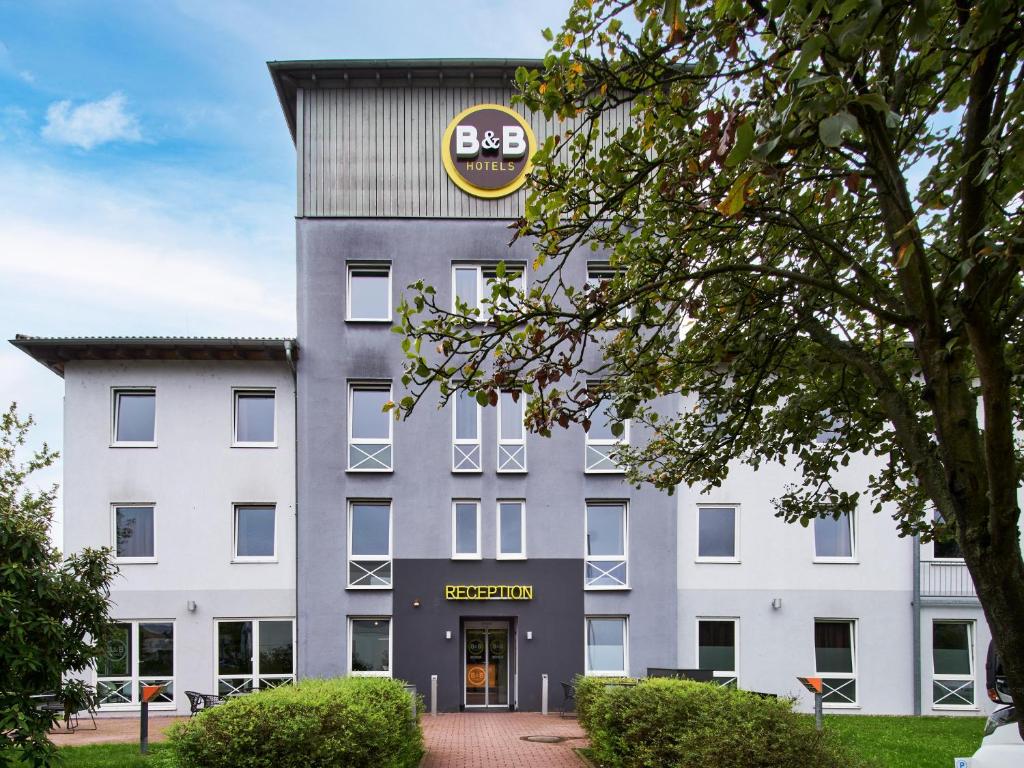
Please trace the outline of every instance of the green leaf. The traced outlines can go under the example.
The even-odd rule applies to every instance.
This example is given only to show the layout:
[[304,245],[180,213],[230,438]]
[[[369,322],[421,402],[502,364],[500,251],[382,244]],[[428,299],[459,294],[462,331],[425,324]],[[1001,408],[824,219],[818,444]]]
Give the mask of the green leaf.
[[752,120],[745,120],[737,126],[735,142],[732,149],[726,159],[725,163],[727,167],[735,167],[747,159],[750,154],[753,147],[755,132],[754,126]]
[[859,125],[855,117],[847,111],[842,111],[830,117],[826,118],[819,123],[819,137],[824,145],[834,148],[840,146],[845,134],[852,133],[859,129]]
[[753,176],[753,172],[747,172],[738,177],[734,182],[725,198],[716,207],[719,212],[727,216],[731,216],[741,212],[745,205],[745,196],[749,181]]
[[486,392],[480,391],[476,393],[475,398],[477,402],[480,406],[488,406],[488,397]]
[[800,50],[800,54],[794,67],[786,80],[790,81],[798,80],[806,76],[811,63],[817,58],[827,42],[825,36],[819,35],[808,40]]
[[855,102],[872,108],[879,112],[885,114],[889,112],[889,107],[882,95],[876,92],[860,95],[854,100]]

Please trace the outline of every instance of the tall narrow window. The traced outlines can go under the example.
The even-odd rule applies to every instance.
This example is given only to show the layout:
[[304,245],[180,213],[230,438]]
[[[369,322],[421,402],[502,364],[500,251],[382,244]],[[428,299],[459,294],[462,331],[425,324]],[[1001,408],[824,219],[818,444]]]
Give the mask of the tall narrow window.
[[[585,471],[589,473],[614,473],[623,472],[613,455],[619,446],[629,444],[629,421],[619,422],[610,411],[612,405],[606,401],[597,405],[591,414],[591,423],[585,439]],[[623,431],[617,436],[613,427],[619,423]]]
[[346,320],[359,322],[391,321],[391,279],[390,264],[384,263],[348,264],[348,294]]
[[626,504],[619,502],[589,502],[586,509],[586,538],[585,589],[623,589],[628,587],[627,556],[627,523]]
[[822,678],[823,694],[823,702],[835,706],[853,706],[857,704],[856,660],[855,635],[855,622],[850,620],[815,620],[815,654],[817,675]]
[[714,562],[738,562],[737,547],[737,509],[733,506],[700,506],[698,510],[698,560]]
[[128,621],[117,623],[96,665],[96,690],[102,709],[125,709],[140,705],[143,687],[150,685],[166,686],[150,704],[156,708],[173,709],[175,699],[174,680],[174,624],[170,621]]
[[460,389],[452,396],[453,406],[453,417],[452,472],[481,472],[481,407],[472,395]]
[[480,501],[462,500],[455,500],[452,506],[452,559],[480,559],[481,555],[480,522]]
[[145,389],[114,389],[113,394],[113,444],[119,446],[151,446],[155,444],[155,407],[156,393],[154,388]]
[[933,622],[933,652],[933,707],[937,709],[975,709],[974,635],[974,623],[969,621],[937,621]]
[[[600,297],[601,303],[606,305],[614,301],[614,296],[611,292],[611,285],[619,273],[617,269],[606,263],[593,262],[588,264],[587,277],[587,290]],[[606,320],[610,325],[615,326],[614,319],[625,320],[631,316],[630,306],[621,306],[614,315],[610,315]]]
[[380,618],[351,618],[349,624],[349,673],[355,676],[391,676],[391,622],[390,618]]
[[241,505],[235,505],[235,561],[263,562],[276,560],[276,510],[274,505]]
[[[933,542],[933,558],[943,560],[963,560],[963,555],[959,545],[951,531],[945,530],[940,538],[936,538]],[[936,524],[940,525],[944,522],[941,514],[936,509],[933,513],[933,519]]]
[[625,617],[586,617],[586,674],[597,676],[626,676],[628,655],[627,646],[627,621]]
[[349,536],[348,587],[354,589],[389,589],[392,585],[391,525],[391,503],[383,501],[352,501],[349,506]]
[[714,681],[724,686],[735,687],[737,684],[736,619],[698,619],[697,625],[698,633],[698,669],[714,671]]
[[525,505],[523,501],[499,500],[497,506],[498,518],[497,533],[498,531],[497,554],[498,559],[522,559],[526,558],[525,545]]
[[524,408],[525,400],[521,393],[500,392],[498,406],[498,417],[499,431],[498,435],[497,472],[523,472],[527,471],[526,433],[524,419]]
[[391,471],[393,467],[392,433],[393,416],[383,408],[391,399],[391,383],[350,384],[349,401],[349,446],[348,467],[349,471]]
[[275,445],[276,438],[275,394],[273,390],[234,390],[234,445],[242,447],[254,446],[258,447]]
[[830,512],[826,511],[814,520],[815,558],[820,561],[833,561],[850,560],[855,557],[855,540],[853,518],[848,513],[842,513],[837,519]]
[[223,696],[244,693],[254,690],[272,688],[295,681],[294,624],[292,619],[259,619],[237,620],[217,621],[217,694]]
[[114,505],[113,510],[113,538],[116,560],[123,563],[149,563],[156,562],[155,545],[155,507],[151,505]]

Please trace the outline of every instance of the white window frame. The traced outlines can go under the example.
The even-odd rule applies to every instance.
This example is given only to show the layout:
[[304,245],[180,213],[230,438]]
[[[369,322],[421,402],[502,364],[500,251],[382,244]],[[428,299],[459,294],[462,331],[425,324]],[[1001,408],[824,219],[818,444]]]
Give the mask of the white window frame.
[[[936,555],[935,546],[936,542],[934,539],[928,543],[931,551],[931,560],[935,562],[946,564],[964,564],[966,560],[962,557],[944,557]],[[937,519],[942,519],[940,514],[937,510],[933,510],[933,521]]]
[[[127,682],[131,684],[131,701],[119,704],[99,704],[99,710],[105,712],[131,711],[140,709],[141,701],[140,685],[147,682],[158,683],[171,682],[171,701],[158,701],[150,703],[149,710],[175,710],[177,706],[177,686],[176,681],[178,668],[178,628],[174,618],[152,619],[148,618],[136,619],[112,618],[114,624],[132,624],[132,646],[130,650],[130,674],[126,676],[116,676],[100,677],[96,668],[92,667],[92,684],[98,693],[100,681]],[[169,677],[140,677],[139,668],[140,624],[172,624],[173,649],[172,654],[173,675]]]
[[739,687],[740,645],[740,621],[739,617],[721,616],[698,616],[695,621],[694,656],[694,669],[700,669],[700,628],[701,622],[732,622],[734,630],[734,670],[712,670],[715,682],[723,686]]
[[[279,528],[278,524],[277,505],[269,502],[234,502],[232,505],[233,527],[231,563],[271,563],[278,562],[278,532]],[[273,555],[245,556],[238,554],[238,542],[239,509],[245,507],[271,508],[274,512],[274,531],[273,535],[274,551]]]
[[[593,438],[589,431],[585,432],[584,451],[584,473],[589,474],[624,474],[625,470],[612,458],[612,454],[617,447],[630,444],[630,419],[622,420],[623,428],[623,435],[618,438]],[[591,417],[606,404],[602,402],[597,405],[591,413]],[[598,386],[600,382],[590,382],[590,387]]]
[[482,406],[473,398],[466,395],[466,402],[472,405],[475,410],[476,438],[457,438],[457,426],[459,403],[462,392],[456,391],[450,400],[451,404],[452,473],[482,473]]
[[[346,322],[361,323],[391,323],[393,316],[393,305],[392,296],[393,286],[392,265],[390,261],[357,261],[347,262],[346,269]],[[352,272],[361,270],[383,272],[387,272],[387,308],[386,317],[367,318],[353,316],[351,311],[352,303]]]
[[[394,469],[394,420],[390,413],[381,414],[387,418],[389,429],[387,438],[360,438],[358,445],[354,443],[352,434],[354,395],[356,391],[387,391],[389,401],[394,397],[391,379],[383,381],[348,381],[347,426],[346,466],[348,472],[373,473],[392,473]],[[353,466],[352,459],[353,446],[366,456]],[[389,461],[386,466],[384,461],[373,457],[379,456],[385,447],[389,449]],[[359,467],[367,461],[373,461],[383,466]],[[378,447],[372,453],[358,446]]]
[[[481,499],[457,498],[452,500],[451,509],[451,560],[482,560],[481,511]],[[457,519],[456,512],[457,504],[475,504],[476,518],[476,548],[474,553],[460,553],[456,552],[457,542]]]
[[[624,270],[614,267],[609,262],[587,262],[587,269],[586,284],[589,290],[591,286],[596,287],[605,280],[611,280],[621,275]],[[633,316],[633,306],[626,306],[621,308],[618,313],[619,319],[625,321],[630,320]]]
[[[853,680],[855,688],[855,696],[852,701],[842,702],[823,702],[824,708],[843,709],[859,709],[860,684],[858,670],[858,651],[859,647],[858,630],[858,619],[835,617],[814,617],[814,627],[819,623],[845,623],[851,625],[851,673],[827,672],[817,670],[816,645],[813,646],[815,665],[815,676],[822,679],[823,693],[828,694],[827,687],[849,699],[842,691],[845,682],[835,686],[827,686],[824,680],[829,679],[846,681]],[[812,636],[812,643],[816,644],[816,638]]]
[[[451,273],[451,301],[452,313],[457,312],[456,305],[456,271],[462,269],[468,270],[476,269],[477,305],[467,307],[471,310],[476,308],[479,312],[474,321],[485,322],[490,319],[491,305],[484,306],[483,302],[489,278],[484,278],[484,272],[494,270],[499,262],[453,262]],[[506,274],[519,270],[519,290],[524,293],[526,289],[526,265],[518,262],[511,262],[505,261]],[[508,281],[514,284],[513,280]]]
[[[932,621],[932,684],[931,688],[932,702],[932,709],[937,710],[962,711],[975,711],[979,708],[977,704],[978,690],[976,664],[975,660],[976,646],[976,620],[935,618]],[[970,666],[970,675],[939,674],[935,672],[934,643],[934,624],[967,624],[968,651]],[[954,695],[969,684],[973,689],[972,703],[967,705],[963,704],[936,704],[934,697],[934,684],[938,682],[944,684],[949,683],[946,687],[950,691],[947,695]],[[954,685],[960,683],[959,687]]]
[[[346,588],[350,590],[393,590],[393,559],[394,549],[393,545],[394,527],[393,501],[389,499],[377,499],[355,498],[349,500],[347,506],[347,551]],[[354,555],[352,551],[352,541],[353,509],[354,505],[363,505],[388,506],[388,552],[386,556],[380,556]],[[372,584],[353,584],[351,578],[351,570],[354,559],[365,574],[364,579],[373,576],[382,578],[378,573],[384,566],[388,566],[388,573],[387,584],[376,585]],[[369,569],[357,563],[378,564]]]
[[[156,402],[157,392],[156,386],[116,386],[111,388],[110,447],[115,448],[157,448],[158,433],[157,406]],[[150,394],[154,397],[153,440],[149,441],[117,441],[117,430],[119,415],[119,398],[120,394]]]
[[[113,502],[110,506],[110,525],[111,545],[113,549],[114,562],[120,564],[154,564],[158,562],[158,516],[155,502]],[[148,557],[121,557],[117,555],[117,512],[118,508],[153,508],[153,555]]]
[[525,405],[524,394],[520,391],[518,400],[516,403],[524,418],[520,424],[520,438],[502,438],[502,395],[510,395],[510,393],[504,392],[499,394],[497,410],[497,460],[496,473],[527,473],[527,448],[525,418]]
[[[629,677],[629,616],[623,615],[586,614],[584,622],[584,643],[585,665],[585,677]],[[589,641],[589,622],[594,619],[617,619],[622,621],[623,633],[623,657],[624,669],[612,671],[605,670],[595,671],[591,669],[591,665]]]
[[[232,447],[243,448],[278,448],[278,416],[276,388],[272,387],[232,387]],[[238,405],[240,397],[248,395],[271,395],[274,401],[273,418],[273,439],[269,441],[241,441],[237,440],[238,428]]]
[[[741,505],[737,503],[709,503],[698,503],[695,519],[695,541],[697,549],[695,562],[702,563],[737,564],[741,563],[740,552],[740,546],[741,536],[740,532],[741,518]],[[733,547],[734,553],[732,557],[722,556],[701,556],[700,551],[700,517],[703,509],[711,508],[732,508],[734,513],[734,538]]]
[[[393,677],[394,664],[393,651],[393,617],[381,615],[349,615],[347,619],[347,672],[349,676],[358,677]],[[356,671],[352,670],[353,654],[353,627],[354,621],[388,621],[388,671]]]
[[[220,683],[237,680],[243,681],[225,695],[232,695],[245,692],[244,688],[246,680],[250,682],[253,690],[276,687],[283,684],[295,683],[296,679],[297,647],[296,622],[294,616],[275,616],[247,617],[223,617],[214,619],[213,648],[213,665],[214,669],[213,690],[216,695],[220,695]],[[220,659],[219,650],[219,629],[221,623],[244,623],[249,621],[253,626],[253,643],[252,673],[248,675],[221,675],[219,668]],[[266,621],[282,622],[287,621],[291,623],[292,635],[292,674],[277,673],[262,675],[259,669],[259,623]],[[277,685],[264,686],[260,683],[279,679]]]
[[[629,538],[630,517],[629,504],[627,500],[604,499],[586,499],[584,510],[584,532],[583,546],[584,558],[584,591],[630,591]],[[623,516],[623,554],[619,556],[603,555],[591,557],[588,551],[589,511],[590,506],[619,507]],[[587,568],[592,560],[606,562],[622,563],[625,567],[625,579],[619,579],[620,584],[606,585],[593,585],[589,583],[587,576]],[[617,579],[611,572],[618,570],[618,564],[607,570],[595,565],[604,575]]]
[[[499,498],[496,502],[495,510],[496,530],[496,560],[527,560],[526,547],[526,503],[524,498]],[[501,541],[501,504],[519,503],[520,509],[520,520],[521,544],[519,552],[509,553],[502,552]]]
[[850,526],[851,546],[851,556],[820,556],[817,552],[816,539],[814,527],[820,517],[815,519],[811,526],[811,543],[813,555],[812,561],[815,563],[826,564],[856,564],[859,562],[858,543],[858,529],[857,525],[858,517],[856,511],[847,515],[848,525]]

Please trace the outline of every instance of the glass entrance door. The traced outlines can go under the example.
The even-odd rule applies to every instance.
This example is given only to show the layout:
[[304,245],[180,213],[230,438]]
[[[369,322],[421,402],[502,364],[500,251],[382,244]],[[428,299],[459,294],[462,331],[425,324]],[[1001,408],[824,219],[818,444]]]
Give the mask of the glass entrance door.
[[465,625],[465,707],[509,707],[509,627],[507,622],[472,622]]

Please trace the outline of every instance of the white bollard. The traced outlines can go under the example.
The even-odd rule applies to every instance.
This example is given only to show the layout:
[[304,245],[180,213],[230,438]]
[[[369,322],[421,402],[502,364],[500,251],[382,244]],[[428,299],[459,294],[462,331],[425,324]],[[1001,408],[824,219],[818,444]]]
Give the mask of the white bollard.
[[434,674],[431,677],[431,716],[437,716],[437,697],[438,675]]
[[542,676],[542,714],[546,716],[548,713],[548,676],[545,672]]

